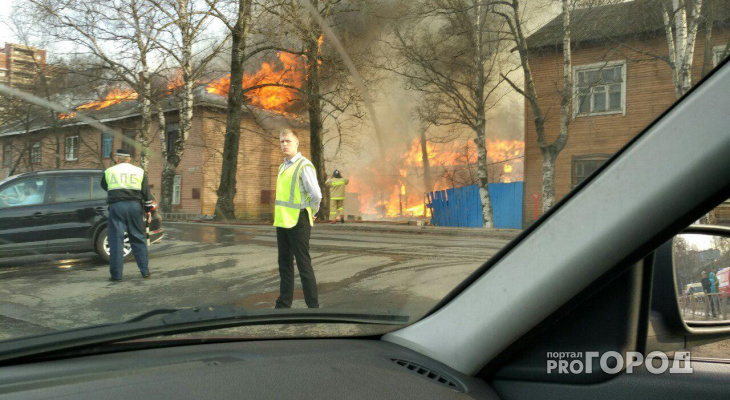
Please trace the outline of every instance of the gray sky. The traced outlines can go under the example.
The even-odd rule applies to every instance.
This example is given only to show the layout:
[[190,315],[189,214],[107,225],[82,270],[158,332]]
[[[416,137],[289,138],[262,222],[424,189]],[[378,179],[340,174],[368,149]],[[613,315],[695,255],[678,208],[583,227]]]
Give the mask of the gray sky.
[[16,40],[12,32],[4,21],[7,21],[9,18],[11,13],[12,7],[16,0],[0,0],[0,22],[0,31],[0,45],[4,45],[5,42],[12,42]]

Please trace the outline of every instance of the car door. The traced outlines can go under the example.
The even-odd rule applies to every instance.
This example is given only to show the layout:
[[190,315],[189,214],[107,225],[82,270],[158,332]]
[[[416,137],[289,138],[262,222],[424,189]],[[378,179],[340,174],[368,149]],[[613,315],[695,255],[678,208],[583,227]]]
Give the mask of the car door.
[[0,190],[0,254],[5,255],[30,252],[45,252],[46,242],[49,238],[47,227],[49,222],[47,206],[49,193],[48,189],[48,179],[44,177],[34,177],[30,178],[14,180],[5,184]]
[[49,217],[52,221],[49,230],[50,237],[48,245],[48,251],[81,251],[93,249],[93,230],[96,224],[103,216],[106,209],[103,202],[92,197],[92,176],[88,174],[81,175],[57,175],[53,179],[51,202],[49,206]]

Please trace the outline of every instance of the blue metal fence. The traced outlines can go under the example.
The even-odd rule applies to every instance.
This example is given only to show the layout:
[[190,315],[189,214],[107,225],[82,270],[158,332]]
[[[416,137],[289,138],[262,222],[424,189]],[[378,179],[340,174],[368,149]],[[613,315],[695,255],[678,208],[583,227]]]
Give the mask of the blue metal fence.
[[[432,224],[439,226],[464,227],[483,227],[481,201],[477,184],[464,187],[448,189],[427,194],[427,204],[432,214]],[[516,182],[512,183],[491,183],[488,187],[491,201],[495,228],[506,229],[520,229],[522,224],[522,204],[523,182]]]

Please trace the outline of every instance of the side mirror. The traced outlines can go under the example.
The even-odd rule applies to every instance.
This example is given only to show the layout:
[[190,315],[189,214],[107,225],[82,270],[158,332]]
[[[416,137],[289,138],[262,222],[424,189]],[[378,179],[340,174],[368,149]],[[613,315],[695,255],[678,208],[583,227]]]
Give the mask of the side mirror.
[[658,248],[654,253],[649,340],[654,342],[652,348],[659,350],[677,349],[679,346],[688,347],[690,343],[709,342],[730,337],[730,305],[728,297],[730,293],[730,228],[715,226],[693,225]]

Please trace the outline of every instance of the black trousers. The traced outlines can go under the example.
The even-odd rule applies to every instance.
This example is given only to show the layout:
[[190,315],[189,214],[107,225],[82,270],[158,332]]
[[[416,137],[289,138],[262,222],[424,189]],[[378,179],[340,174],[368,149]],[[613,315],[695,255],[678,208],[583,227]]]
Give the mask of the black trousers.
[[303,288],[304,299],[309,308],[318,308],[319,306],[316,280],[312,266],[309,251],[309,243],[311,231],[307,209],[301,211],[296,225],[291,228],[283,228],[277,227],[278,261],[280,280],[280,295],[276,302],[276,308],[290,308],[293,300],[294,282],[294,257],[296,262]]

